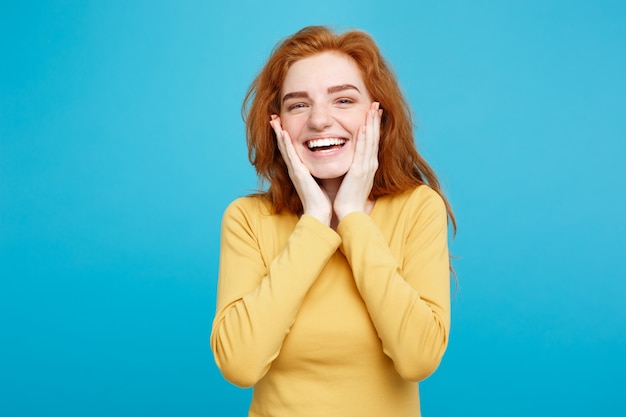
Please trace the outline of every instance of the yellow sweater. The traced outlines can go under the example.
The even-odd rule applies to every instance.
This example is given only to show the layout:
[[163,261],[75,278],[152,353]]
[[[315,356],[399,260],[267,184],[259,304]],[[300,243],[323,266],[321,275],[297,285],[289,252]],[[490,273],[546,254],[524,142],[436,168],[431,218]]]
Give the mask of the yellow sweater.
[[335,231],[308,215],[271,214],[269,203],[261,197],[244,197],[233,202],[225,211],[222,229],[217,308],[211,336],[211,346],[218,366],[226,379],[241,387],[255,386],[249,416],[278,417],[415,417],[420,415],[418,383],[436,369],[446,349],[450,325],[449,266],[446,211],[441,197],[426,185],[401,194],[378,199],[370,215],[352,212],[342,220]]

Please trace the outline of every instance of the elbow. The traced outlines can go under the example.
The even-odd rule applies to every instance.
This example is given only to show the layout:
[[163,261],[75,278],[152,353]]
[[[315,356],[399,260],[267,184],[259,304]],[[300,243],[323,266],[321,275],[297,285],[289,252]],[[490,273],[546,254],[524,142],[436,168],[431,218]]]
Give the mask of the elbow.
[[254,386],[265,374],[269,367],[254,360],[255,356],[253,352],[249,352],[244,349],[234,349],[227,344],[223,343],[221,339],[215,335],[211,339],[211,346],[216,364],[225,379],[231,383],[242,388],[248,388]]
[[231,383],[241,388],[248,388],[254,386],[262,377],[258,372],[254,372],[249,368],[243,367],[231,362],[221,362],[216,358],[217,365],[225,379]]
[[405,380],[419,382],[425,379],[435,372],[439,365],[443,356],[443,351],[438,355],[423,355],[419,354],[401,361],[397,361],[394,363],[396,371]]
[[397,350],[394,362],[394,366],[399,375],[405,380],[417,382],[424,380],[434,373],[439,366],[446,351],[449,339],[449,319],[441,319],[439,315],[435,315],[435,319],[428,326],[424,326],[418,337],[411,340],[405,340],[404,348]]
[[425,379],[435,372],[441,362],[447,347],[448,341],[448,334],[447,330],[441,329],[442,331],[438,332],[436,336],[423,339],[421,343],[411,349],[408,347],[402,351],[407,354],[400,354],[395,356],[394,362],[394,366],[399,375],[405,380],[418,382]]

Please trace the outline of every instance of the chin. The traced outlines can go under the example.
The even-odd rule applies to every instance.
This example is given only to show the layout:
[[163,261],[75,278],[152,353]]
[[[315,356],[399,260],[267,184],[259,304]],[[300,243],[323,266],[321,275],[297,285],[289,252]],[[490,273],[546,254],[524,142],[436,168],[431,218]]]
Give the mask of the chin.
[[349,170],[351,163],[344,163],[342,164],[325,164],[321,166],[319,164],[311,165],[307,166],[311,175],[317,179],[322,180],[329,180],[334,179],[343,178]]
[[347,169],[341,169],[339,170],[325,170],[322,172],[317,172],[313,170],[310,171],[313,177],[319,180],[326,180],[341,179],[345,176],[348,171]]

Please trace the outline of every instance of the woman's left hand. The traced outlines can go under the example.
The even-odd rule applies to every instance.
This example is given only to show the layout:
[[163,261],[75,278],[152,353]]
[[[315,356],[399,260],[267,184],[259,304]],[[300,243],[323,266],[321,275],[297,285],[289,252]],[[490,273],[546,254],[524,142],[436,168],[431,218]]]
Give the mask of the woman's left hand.
[[372,188],[375,174],[378,168],[378,155],[380,136],[380,124],[383,110],[379,108],[379,102],[373,102],[366,116],[366,123],[354,134],[357,139],[354,157],[351,167],[344,178],[334,201],[333,208],[339,222],[348,214],[356,211],[367,212],[368,199]]

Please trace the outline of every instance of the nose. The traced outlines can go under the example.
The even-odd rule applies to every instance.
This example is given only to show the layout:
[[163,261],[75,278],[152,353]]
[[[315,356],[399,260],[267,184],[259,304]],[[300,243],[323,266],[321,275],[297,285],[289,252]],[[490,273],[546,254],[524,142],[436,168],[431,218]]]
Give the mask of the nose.
[[332,124],[332,116],[330,110],[327,106],[321,105],[312,106],[309,114],[308,123],[309,127],[315,130],[322,130],[326,128]]

